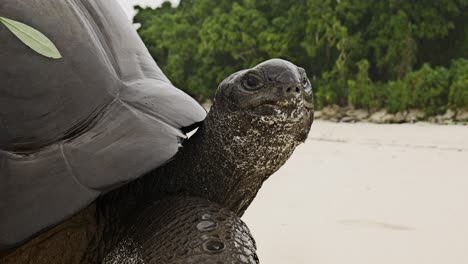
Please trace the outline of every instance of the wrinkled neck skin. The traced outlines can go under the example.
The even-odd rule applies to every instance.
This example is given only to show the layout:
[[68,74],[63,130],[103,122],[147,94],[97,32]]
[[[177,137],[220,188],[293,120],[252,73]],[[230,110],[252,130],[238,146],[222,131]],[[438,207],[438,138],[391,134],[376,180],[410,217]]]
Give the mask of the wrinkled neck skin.
[[132,182],[113,191],[98,200],[97,212],[98,216],[97,222],[103,227],[103,239],[100,239],[97,252],[98,256],[91,256],[97,260],[122,240],[127,234],[128,227],[133,225],[135,217],[155,202],[171,196],[184,197],[188,196],[206,199],[232,211],[239,216],[243,214],[254,198],[265,180],[282,166],[292,154],[296,146],[305,141],[313,119],[313,112],[303,109],[294,111],[279,118],[275,116],[255,116],[242,111],[234,111],[222,105],[220,106],[215,103],[207,117],[196,133],[184,143],[183,147],[175,157],[165,165]]
[[250,204],[265,180],[282,166],[291,155],[296,147],[306,139],[312,120],[311,113],[301,110],[281,118],[277,116],[257,116],[248,114],[244,111],[232,111],[227,107],[219,106],[215,103],[204,122],[195,135],[191,137],[174,160],[159,170],[155,171],[153,179],[157,181],[153,186],[157,188],[156,193],[163,193],[171,195],[189,195],[205,198],[224,206],[241,216]]

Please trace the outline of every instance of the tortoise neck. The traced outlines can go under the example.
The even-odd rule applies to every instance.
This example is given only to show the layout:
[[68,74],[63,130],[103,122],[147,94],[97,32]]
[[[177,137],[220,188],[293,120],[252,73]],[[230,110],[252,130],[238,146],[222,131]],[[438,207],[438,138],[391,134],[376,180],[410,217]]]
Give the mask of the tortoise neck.
[[294,151],[295,147],[303,141],[304,128],[293,124],[277,123],[271,119],[259,116],[255,116],[222,108],[218,108],[215,104],[198,130],[171,161],[138,179],[119,188],[105,195],[98,200],[98,222],[105,226],[100,252],[106,252],[125,236],[125,226],[134,221],[135,216],[158,200],[171,196],[191,196],[207,199],[231,210],[239,216],[243,214],[254,198],[265,180],[282,166]]
[[292,153],[295,147],[300,143],[293,134],[278,130],[281,126],[276,126],[272,123],[264,122],[259,117],[249,116],[242,112],[235,112],[218,108],[215,103],[206,119],[196,133],[191,137],[177,156],[170,163],[155,172],[159,175],[156,176],[164,181],[156,184],[166,188],[166,193],[172,195],[188,195],[202,197],[227,207],[241,216],[255,196],[265,180],[282,166]]
[[126,215],[130,217],[155,201],[170,196],[192,196],[207,199],[231,210],[237,214],[242,215],[256,195],[265,180],[282,166],[294,151],[295,147],[303,141],[303,127],[282,123],[277,123],[271,119],[260,116],[250,115],[240,111],[231,111],[214,104],[205,120],[194,135],[186,141],[183,147],[171,161],[137,180],[107,194],[101,200],[104,207],[112,207],[110,214],[119,214],[119,217],[105,217],[126,221]]

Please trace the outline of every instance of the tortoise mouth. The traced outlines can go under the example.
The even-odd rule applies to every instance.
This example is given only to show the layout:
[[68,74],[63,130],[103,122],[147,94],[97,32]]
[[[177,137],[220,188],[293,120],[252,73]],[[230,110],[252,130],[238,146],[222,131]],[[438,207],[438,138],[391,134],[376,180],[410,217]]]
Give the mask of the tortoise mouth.
[[308,109],[308,110],[312,110],[314,109],[314,105],[313,101],[310,102],[306,100],[304,100],[303,103],[304,103],[304,107]]
[[257,115],[262,115],[260,116],[269,115],[274,115],[280,113],[283,107],[277,105],[271,104],[263,104],[256,107],[251,108],[251,112]]
[[305,107],[305,104],[302,102],[298,102],[295,100],[285,100],[281,101],[265,101],[255,105],[249,108],[249,112],[255,115],[262,116],[269,116],[278,115],[289,114],[300,109]]

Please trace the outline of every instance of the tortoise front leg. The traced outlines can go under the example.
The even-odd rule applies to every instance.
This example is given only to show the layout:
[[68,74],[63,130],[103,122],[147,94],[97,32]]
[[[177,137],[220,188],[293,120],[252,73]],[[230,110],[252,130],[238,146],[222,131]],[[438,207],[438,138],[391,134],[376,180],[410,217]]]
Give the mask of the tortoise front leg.
[[103,264],[111,264],[115,263],[134,264],[140,263],[151,264],[160,264],[211,263],[215,264],[222,263],[259,263],[256,253],[256,247],[255,242],[246,224],[234,213],[207,200],[193,197],[171,197],[154,203],[137,216],[129,229],[129,231],[122,241],[105,257]]

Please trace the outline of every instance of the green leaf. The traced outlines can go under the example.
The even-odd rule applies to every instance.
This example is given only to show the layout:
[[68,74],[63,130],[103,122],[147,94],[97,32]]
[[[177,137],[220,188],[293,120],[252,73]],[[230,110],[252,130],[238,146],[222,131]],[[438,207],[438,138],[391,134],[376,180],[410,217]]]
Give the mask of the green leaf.
[[49,58],[58,59],[62,58],[61,54],[53,43],[47,37],[37,30],[25,24],[9,19],[0,16],[0,22],[2,23],[17,37],[26,45],[38,53],[44,56]]

